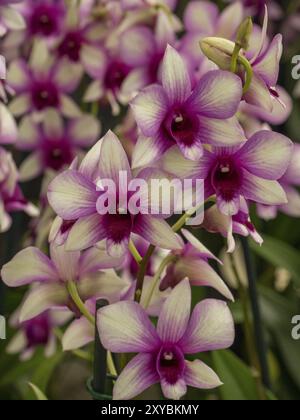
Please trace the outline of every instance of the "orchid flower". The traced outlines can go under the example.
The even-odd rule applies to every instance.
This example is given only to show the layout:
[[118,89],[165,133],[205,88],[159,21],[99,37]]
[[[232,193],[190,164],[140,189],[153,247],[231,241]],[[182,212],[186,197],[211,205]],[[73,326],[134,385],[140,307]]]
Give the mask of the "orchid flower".
[[231,73],[222,71],[213,71],[206,74],[200,81],[193,91],[188,70],[184,60],[174,48],[168,45],[162,65],[162,85],[152,85],[140,93],[131,103],[137,123],[142,135],[136,147],[133,159],[133,167],[146,166],[161,157],[163,153],[176,143],[184,156],[191,160],[199,160],[203,155],[204,151],[203,144],[209,144],[214,146],[237,145],[243,140],[242,130],[234,116],[236,112],[242,96],[242,87],[241,82],[237,76]]
[[54,333],[54,328],[65,325],[69,321],[71,314],[69,311],[55,310],[50,310],[30,320],[23,323],[20,323],[18,319],[20,313],[20,309],[19,309],[11,316],[10,324],[12,327],[17,329],[17,333],[11,339],[6,349],[8,354],[20,354],[21,361],[29,360],[40,346],[44,347],[44,351],[45,357],[52,357],[55,353],[57,348],[56,337]]
[[21,6],[21,9],[26,22],[27,31],[26,36],[31,38],[36,37],[42,37],[46,39],[52,39],[58,36],[63,28],[63,24],[66,16],[67,10],[64,0],[25,0]]
[[25,28],[25,22],[22,16],[14,6],[16,4],[21,2],[23,0],[0,0],[0,37],[4,36],[9,30],[17,31]]
[[24,118],[20,125],[19,134],[19,141],[17,145],[18,149],[33,152],[29,156],[22,164],[20,168],[20,176],[22,181],[28,181],[43,173],[47,168],[57,172],[62,169],[66,169],[81,151],[81,150],[94,144],[100,133],[100,126],[97,119],[89,114],[83,115],[79,118],[75,118],[65,124],[60,114],[56,110],[52,109],[45,113],[45,117],[41,123],[37,124],[31,115]]
[[124,35],[120,41],[120,55],[122,59],[127,65],[133,69],[123,83],[121,91],[121,99],[128,102],[143,88],[160,80],[161,66],[162,60],[164,56],[167,45],[174,45],[176,40],[175,31],[167,15],[161,11],[157,17],[154,32],[148,27],[144,25],[135,26],[124,32]]
[[212,389],[222,385],[217,375],[206,365],[199,360],[192,362],[185,360],[185,355],[227,348],[234,343],[234,325],[232,317],[226,303],[216,300],[205,300],[196,306],[190,319],[191,305],[191,287],[187,279],[175,287],[162,307],[156,330],[141,306],[133,302],[120,302],[99,310],[98,315],[98,328],[101,340],[105,348],[116,353],[138,353],[124,369],[115,384],[113,394],[114,400],[129,400],[140,394],[149,387],[160,382],[164,396],[169,399],[178,400],[186,394],[188,386],[204,389]]
[[212,287],[228,299],[233,301],[234,299],[231,292],[220,277],[209,264],[209,260],[213,259],[221,264],[220,260],[213,255],[209,250],[188,231],[182,228],[182,233],[186,239],[187,243],[181,252],[174,253],[174,261],[168,266],[166,274],[162,280],[160,286],[160,290],[167,290],[169,287],[174,288],[179,283],[187,278],[189,279],[192,286],[205,286]]
[[[69,170],[61,174],[49,185],[48,198],[50,204],[57,214],[65,221],[76,222],[72,227],[66,242],[67,249],[72,250],[86,249],[105,239],[107,243],[107,248],[109,255],[119,257],[127,252],[131,235],[135,233],[154,245],[166,249],[181,249],[182,243],[178,236],[174,233],[168,224],[163,218],[144,213],[143,211],[136,215],[132,214],[129,203],[130,197],[127,185],[120,181],[120,173],[126,173],[128,183],[134,179],[131,170],[127,156],[118,139],[112,132],[108,132],[106,136],[99,142],[100,156],[95,153],[85,165],[84,171]],[[111,180],[116,187],[116,214],[111,214],[110,209],[105,208],[106,193],[101,192],[101,180]],[[127,202],[128,211],[123,213],[122,200]],[[143,179],[147,182],[141,172],[138,179]],[[95,165],[97,168],[95,173]]]
[[259,131],[240,147],[232,147],[214,148],[210,151],[205,151],[203,158],[199,163],[185,161],[176,149],[172,150],[165,155],[162,165],[163,169],[182,176],[182,167],[189,175],[205,180],[205,197],[216,195],[218,207],[223,214],[230,216],[236,216],[242,208],[242,200],[246,199],[257,203],[269,205],[281,205],[287,203],[286,194],[278,181],[285,173],[290,163],[293,149],[293,144],[286,136],[270,131]]
[[[91,21],[88,17],[89,15],[86,10],[83,10],[83,5],[74,4],[69,6],[68,13],[64,27],[54,45],[58,57],[65,57],[69,59],[71,63],[77,63],[82,65],[87,74],[91,77],[96,77],[101,71],[103,67],[103,61],[106,57],[102,47],[102,43],[104,38],[103,26],[101,22],[100,23]],[[86,18],[83,17],[87,14]]]
[[11,154],[2,148],[0,148],[0,232],[5,232],[10,229],[12,222],[10,215],[13,212],[23,211],[32,217],[37,217],[39,213],[38,209],[26,200],[18,184],[19,175]]
[[114,258],[108,258],[107,254],[103,253],[97,248],[92,248],[84,253],[76,252],[66,252],[64,246],[50,245],[50,259],[38,249],[30,247],[20,252],[7,264],[2,268],[1,275],[4,282],[10,287],[18,287],[30,284],[38,284],[29,293],[22,307],[20,315],[20,322],[25,322],[32,319],[50,309],[57,308],[69,308],[77,317],[81,315],[77,307],[70,296],[67,287],[68,282],[75,282],[82,301],[86,301],[92,298],[104,298],[114,302],[118,299],[127,284],[112,271],[104,272],[108,268],[119,267],[122,263],[122,259]]
[[76,89],[81,79],[82,75],[81,68],[75,65],[69,65],[64,59],[54,64],[50,58],[44,42],[39,42],[34,49],[29,65],[24,59],[18,59],[12,62],[8,70],[7,81],[10,87],[14,89],[17,95],[11,102],[9,108],[14,116],[19,117],[34,110],[38,114],[50,108],[57,108],[66,117],[74,118],[81,116],[81,111],[72,99],[68,95]]

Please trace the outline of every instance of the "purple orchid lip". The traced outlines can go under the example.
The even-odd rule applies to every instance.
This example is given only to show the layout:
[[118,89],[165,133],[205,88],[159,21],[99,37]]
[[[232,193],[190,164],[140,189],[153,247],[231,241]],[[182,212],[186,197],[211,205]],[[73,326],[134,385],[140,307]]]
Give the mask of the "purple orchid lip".
[[40,35],[47,37],[58,34],[59,33],[61,21],[64,14],[64,8],[61,4],[50,1],[40,2],[36,4],[32,4],[33,8],[29,17],[28,22],[28,29],[29,33],[33,36]]

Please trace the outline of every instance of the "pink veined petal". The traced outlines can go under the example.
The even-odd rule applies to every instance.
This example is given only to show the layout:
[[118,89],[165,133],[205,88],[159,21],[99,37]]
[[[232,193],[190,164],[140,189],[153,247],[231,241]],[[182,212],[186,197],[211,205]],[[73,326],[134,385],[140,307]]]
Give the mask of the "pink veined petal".
[[252,173],[263,178],[271,180],[279,180],[285,173],[291,160],[293,149],[293,143],[286,137],[280,134],[267,130],[265,131],[261,131],[257,133],[246,142],[242,149],[238,151],[236,156],[243,162],[243,167]]
[[138,140],[133,151],[132,162],[132,170],[145,167],[157,161],[164,153],[167,149],[168,146],[165,141],[162,140],[161,135],[154,138],[150,137],[146,137],[141,135]]
[[60,276],[60,280],[67,282],[69,281],[73,281],[77,280],[78,276],[79,265],[80,253],[79,251],[75,252],[70,252],[66,250],[64,245],[60,246],[57,245],[53,242],[50,246],[50,252],[51,258],[56,267],[58,272]]
[[91,248],[81,254],[80,261],[79,272],[81,276],[102,270],[114,268],[119,268],[124,262],[124,258],[113,258],[109,256],[106,250],[106,247],[102,244]]
[[22,323],[34,318],[39,315],[52,308],[55,308],[61,306],[66,306],[69,298],[68,293],[66,289],[62,284],[58,283],[54,283],[52,284],[47,284],[38,286],[31,291],[25,300],[24,304],[23,304],[20,316],[20,322]]
[[113,400],[130,400],[139,395],[144,391],[153,385],[159,382],[159,376],[155,369],[155,362],[153,362],[153,357],[151,353],[143,353],[138,355],[132,360],[128,364],[122,372],[115,384],[113,392]]
[[184,22],[186,29],[190,32],[202,33],[206,35],[210,35],[214,32],[218,14],[218,7],[214,4],[204,1],[192,1],[187,4],[184,16]]
[[209,259],[213,259],[219,263],[222,264],[221,260],[216,257],[207,247],[195,237],[192,233],[185,229],[182,229],[181,232],[182,234],[188,242],[194,248],[196,252],[204,258]]
[[199,360],[192,361],[186,361],[185,380],[188,385],[195,388],[204,389],[213,389],[222,386],[223,384],[220,379],[214,371],[205,364]]
[[258,75],[254,73],[252,80],[251,85],[248,91],[244,96],[245,101],[252,105],[259,107],[268,112],[272,112],[273,108],[273,103],[271,95],[269,89],[266,85],[262,78]]
[[231,118],[222,120],[218,119],[209,118],[201,116],[199,119],[200,125],[198,136],[201,140],[203,144],[209,144],[218,147],[225,146],[232,146],[239,145],[245,141],[245,134],[236,116]]
[[30,247],[20,252],[7,264],[2,267],[1,275],[4,283],[10,287],[17,287],[29,284],[35,282],[54,282],[58,280],[58,273],[52,261],[44,254],[36,248]]
[[175,234],[167,222],[159,218],[154,217],[149,215],[140,215],[136,217],[134,225],[132,231],[146,240],[150,243],[158,247],[165,249],[175,250],[179,250],[183,248],[183,243],[179,236]]
[[80,218],[74,225],[71,229],[69,233],[68,238],[66,242],[66,250],[71,251],[83,250],[87,249],[96,244],[102,240],[106,238],[106,233],[102,225],[102,217],[97,214],[93,214],[93,215]]
[[165,398],[172,400],[180,400],[187,392],[187,386],[186,382],[183,378],[179,378],[175,384],[170,384],[167,380],[163,379],[161,380],[161,384],[163,395],[164,393]]
[[242,191],[245,198],[254,202],[267,205],[281,205],[287,203],[287,199],[286,194],[280,183],[276,181],[268,180],[255,176],[245,169],[244,170]]
[[141,306],[135,302],[124,301],[109,306],[102,309],[98,312],[97,323],[101,341],[105,348],[116,353],[129,353],[150,352],[156,349],[160,342],[155,329],[148,316]]
[[100,134],[101,128],[99,121],[92,115],[86,114],[79,118],[71,121],[68,128],[68,132],[73,143],[81,147],[88,147],[94,145],[95,141],[98,140]]
[[[110,130],[105,136],[102,141],[101,151],[100,156],[100,161],[99,165],[100,175],[102,179],[107,179],[112,180],[116,183],[117,189],[119,185],[120,172],[125,172],[129,183],[132,177],[130,165],[125,151],[120,141],[116,135]],[[127,189],[127,185],[121,186]]]
[[136,120],[138,126],[142,132],[146,136],[154,136],[158,133],[162,123],[166,116],[168,111],[168,100],[164,91],[162,87],[158,85],[153,85],[148,87],[138,94],[136,98],[131,102],[131,106],[133,110]]
[[155,30],[155,35],[156,47],[158,50],[158,52],[164,52],[168,44],[173,45],[175,44],[176,40],[175,27],[174,29],[173,20],[162,10],[158,12]]
[[135,26],[126,31],[121,38],[120,43],[120,55],[123,62],[130,66],[135,67],[140,67],[146,64],[150,61],[152,55],[155,53],[156,49],[155,39],[154,38],[153,33],[148,27],[144,26]]
[[182,143],[179,143],[179,147],[181,151],[185,158],[190,160],[198,162],[202,157],[204,153],[204,149],[202,144],[201,141],[197,141],[199,142],[195,142],[192,146],[188,146]]
[[218,300],[208,299],[196,305],[191,318],[187,330],[180,343],[185,354],[192,354],[229,348],[233,345],[235,335],[234,322],[230,311],[226,303]]
[[157,331],[162,341],[166,343],[177,343],[185,334],[189,321],[191,309],[191,287],[188,280],[183,280],[174,288],[164,304],[161,311],[157,327]]
[[75,220],[81,217],[90,216],[96,212],[96,204],[97,198],[96,185],[83,175],[75,170],[68,170],[56,177],[51,183],[48,189],[48,199],[50,204],[59,216],[66,220]]
[[201,79],[193,92],[191,97],[188,99],[187,103],[193,110],[206,117],[221,119],[225,119],[233,117],[236,113],[242,97],[242,85],[240,77],[226,71],[216,70],[209,72]]
[[86,155],[82,161],[80,165],[79,170],[83,175],[92,180],[93,180],[95,183],[100,176],[99,165],[101,153],[101,149],[103,141],[103,139],[101,139],[94,145]]
[[63,351],[70,351],[79,349],[94,341],[95,333],[95,328],[91,324],[86,318],[82,317],[82,318],[76,320],[72,322],[65,332],[62,341]]
[[177,278],[177,274],[183,278],[187,277],[190,281],[191,285],[196,286],[205,286],[210,287],[216,290],[228,299],[234,302],[234,297],[225,283],[222,279],[212,267],[205,261],[200,258],[197,259],[193,257],[183,257],[176,265],[175,272]]
[[295,185],[300,185],[300,145],[295,143],[294,147],[292,159],[288,168],[284,176],[284,181],[290,184]]
[[191,92],[191,84],[190,77],[187,66],[180,54],[172,47],[168,44],[162,66],[162,83],[164,88],[171,103],[176,104],[181,104],[187,99]]
[[278,80],[279,72],[279,65],[282,54],[283,49],[282,42],[282,35],[278,33],[274,38],[269,47],[264,54],[253,66],[255,73],[257,74],[271,87],[276,85]]

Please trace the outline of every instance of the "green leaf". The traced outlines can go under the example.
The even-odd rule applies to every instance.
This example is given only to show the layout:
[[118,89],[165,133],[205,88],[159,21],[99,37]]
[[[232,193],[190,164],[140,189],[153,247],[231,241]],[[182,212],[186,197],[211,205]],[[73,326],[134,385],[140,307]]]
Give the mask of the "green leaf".
[[221,396],[223,400],[239,401],[254,400],[259,400],[256,388],[255,380],[252,375],[250,368],[231,351],[213,352],[213,361],[215,369],[224,385],[220,389]]
[[254,252],[259,256],[264,259],[275,267],[281,267],[287,269],[292,275],[295,283],[297,287],[300,287],[300,253],[295,249],[286,243],[274,238],[264,235],[264,243],[261,247],[253,242],[251,242],[251,246]]
[[37,400],[42,401],[47,401],[48,399],[45,395],[37,386],[32,383],[28,383],[28,384],[34,393],[36,397]]

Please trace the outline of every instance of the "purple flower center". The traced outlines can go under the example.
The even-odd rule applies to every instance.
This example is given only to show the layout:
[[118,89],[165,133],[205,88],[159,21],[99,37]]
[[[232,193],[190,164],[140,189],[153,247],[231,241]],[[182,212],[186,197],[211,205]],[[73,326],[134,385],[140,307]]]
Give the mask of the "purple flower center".
[[169,344],[171,345],[165,345],[161,348],[157,358],[156,364],[157,370],[161,378],[166,380],[171,385],[175,384],[184,374],[185,366],[184,356],[180,348],[175,345]]
[[47,37],[52,35],[58,32],[59,28],[59,20],[61,13],[61,8],[45,4],[39,4],[33,11],[30,17],[28,25],[30,33],[33,35],[37,35],[39,34]]
[[106,232],[107,238],[111,240],[116,243],[121,243],[125,239],[129,238],[132,230],[132,224],[133,226],[132,218],[130,214],[106,214],[103,219],[104,228]]
[[73,31],[75,32],[69,32],[65,37],[61,43],[58,48],[58,52],[60,56],[67,56],[71,61],[78,62],[80,59],[80,53],[82,45],[84,40],[81,32],[77,31]]
[[169,137],[174,141],[179,144],[183,145],[187,147],[192,147],[195,142],[196,136],[199,130],[199,123],[198,119],[188,114],[185,110],[179,108],[175,109],[170,113],[165,121],[164,126],[167,131]]
[[71,147],[69,142],[65,138],[58,140],[46,139],[43,143],[42,150],[44,162],[45,166],[54,170],[57,171],[61,169],[66,165],[70,164],[72,162],[74,155]]
[[105,76],[104,83],[107,89],[112,91],[114,92],[119,90],[122,85],[122,84],[129,73],[130,69],[127,65],[119,61],[113,61],[108,67],[107,71]]
[[28,343],[28,348],[35,347],[39,345],[46,345],[49,340],[51,328],[50,322],[48,314],[43,314],[25,323],[24,324],[24,328],[26,336]]
[[36,109],[40,111],[52,107],[57,108],[59,105],[59,93],[57,87],[53,82],[49,81],[43,82],[35,82],[32,87],[32,98],[33,104]]
[[223,157],[218,159],[217,163],[212,172],[211,177],[212,184],[217,193],[222,195],[223,199],[226,201],[231,201],[236,196],[240,189],[243,181],[241,172],[232,158],[229,156],[227,157]]

